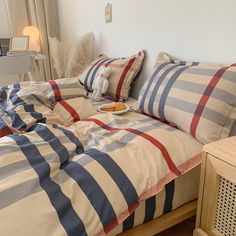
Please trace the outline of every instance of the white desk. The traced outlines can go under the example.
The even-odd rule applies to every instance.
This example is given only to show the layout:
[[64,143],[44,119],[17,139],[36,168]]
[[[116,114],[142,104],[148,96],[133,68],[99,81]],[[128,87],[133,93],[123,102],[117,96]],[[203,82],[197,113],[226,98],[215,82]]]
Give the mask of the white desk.
[[41,60],[45,60],[45,55],[41,54],[25,54],[27,55],[11,56],[6,56],[0,57],[0,75],[21,75],[21,77],[20,81],[24,80],[26,74],[27,74],[30,80],[33,81],[36,75],[40,77],[39,69],[38,66],[37,62]]

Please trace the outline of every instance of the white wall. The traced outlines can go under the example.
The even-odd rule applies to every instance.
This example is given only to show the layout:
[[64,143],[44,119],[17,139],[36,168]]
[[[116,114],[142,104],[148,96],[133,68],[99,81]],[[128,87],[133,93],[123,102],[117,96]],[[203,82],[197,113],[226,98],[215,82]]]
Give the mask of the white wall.
[[150,73],[156,57],[159,52],[165,51],[174,56],[184,59],[190,59],[208,62],[230,63],[236,61],[236,26],[235,28],[236,16],[235,12],[236,6],[236,0],[110,0],[113,6],[113,24],[105,24],[104,17],[104,7],[107,1],[101,0],[59,0],[62,40],[66,42],[70,42],[85,32],[94,31],[97,41],[97,46],[100,52],[106,53],[110,56],[127,56],[141,49],[147,50],[147,57],[144,69],[136,86],[134,95],[137,96],[138,91],[143,82]]

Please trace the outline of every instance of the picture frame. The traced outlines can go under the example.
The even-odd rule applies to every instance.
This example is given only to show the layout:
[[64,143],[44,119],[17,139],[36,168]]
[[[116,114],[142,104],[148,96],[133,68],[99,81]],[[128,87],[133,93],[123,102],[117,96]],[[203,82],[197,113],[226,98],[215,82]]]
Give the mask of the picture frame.
[[24,51],[28,51],[29,49],[29,36],[12,36],[10,42],[10,46],[9,51],[20,51],[18,52]]

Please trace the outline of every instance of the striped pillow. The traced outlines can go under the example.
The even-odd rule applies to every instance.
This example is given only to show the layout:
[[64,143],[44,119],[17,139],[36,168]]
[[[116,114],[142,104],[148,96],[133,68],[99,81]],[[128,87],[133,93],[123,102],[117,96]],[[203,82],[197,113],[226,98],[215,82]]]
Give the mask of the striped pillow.
[[134,79],[142,67],[142,63],[144,58],[144,52],[140,51],[137,55],[125,58],[117,58],[113,59],[103,55],[101,56],[95,61],[89,67],[81,76],[80,79],[81,83],[85,86],[88,91],[92,92],[92,85],[94,80],[98,74],[100,67],[104,65],[112,68],[112,73],[109,79],[109,86],[107,94],[116,100],[127,100],[132,83]]
[[139,94],[138,106],[140,111],[149,115],[174,124],[184,131],[189,133],[198,140],[205,144],[228,136],[236,117],[236,64],[226,66],[182,61],[174,59],[163,53],[159,57],[156,66],[150,78],[146,81]]

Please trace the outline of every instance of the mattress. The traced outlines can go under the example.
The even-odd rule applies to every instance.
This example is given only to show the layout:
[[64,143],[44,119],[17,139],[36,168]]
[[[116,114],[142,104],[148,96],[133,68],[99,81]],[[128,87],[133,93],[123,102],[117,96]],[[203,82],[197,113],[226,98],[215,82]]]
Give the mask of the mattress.
[[[123,223],[119,225],[108,234],[110,236],[116,235],[148,222],[182,206],[187,203],[197,199],[198,195],[199,182],[200,176],[200,167],[199,165],[185,174],[179,177],[167,184],[161,192],[146,200],[141,202],[139,206]],[[168,124],[163,123],[156,119],[150,117],[139,113],[132,111],[126,113],[121,116],[124,117],[128,120],[134,121],[138,121],[159,127],[161,127],[174,132],[180,132],[174,127]],[[101,106],[100,105],[112,103],[111,101],[105,99],[100,102],[92,102],[97,107]],[[127,103],[131,107],[136,100],[130,98]]]

